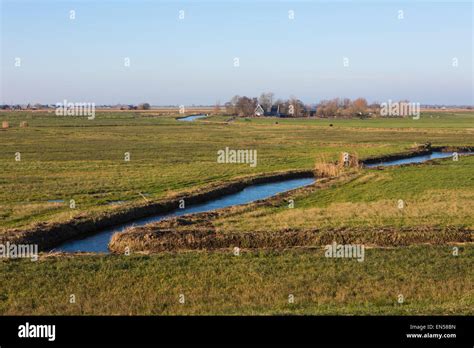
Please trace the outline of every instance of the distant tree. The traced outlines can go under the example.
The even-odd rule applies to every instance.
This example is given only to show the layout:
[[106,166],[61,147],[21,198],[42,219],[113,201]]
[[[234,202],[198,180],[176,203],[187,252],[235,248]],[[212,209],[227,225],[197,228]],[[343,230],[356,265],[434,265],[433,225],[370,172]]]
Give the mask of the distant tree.
[[[280,109],[283,108],[284,110],[285,106],[285,102],[286,103],[283,99],[280,98],[278,99],[274,102],[275,107],[276,106],[280,106]],[[280,110],[280,111],[282,112],[282,110]]]
[[231,104],[235,106],[237,105],[237,103],[241,97],[239,95],[235,95],[230,101]]
[[235,95],[229,102],[225,103],[225,106],[226,114],[235,116],[238,114],[237,105],[238,102],[241,96]]
[[380,111],[381,107],[380,103],[376,102],[374,102],[368,106],[369,110],[369,112],[372,116],[373,117],[378,117],[380,115]]
[[258,103],[260,104],[265,111],[270,111],[273,104],[274,93],[270,92],[266,92],[268,93],[262,93],[258,99]]
[[323,100],[316,105],[316,116],[321,117],[326,117],[325,110],[325,101]]
[[[228,102],[224,104],[226,113],[230,115],[246,117],[254,116],[255,110],[258,103],[266,111],[270,111],[273,106],[278,106],[280,114],[284,114],[294,117],[301,117],[310,116],[312,108],[316,105],[316,116],[321,117],[344,117],[348,118],[355,117],[375,117],[380,111],[380,104],[376,103],[369,104],[365,98],[359,98],[352,100],[349,98],[336,98],[319,101],[319,104],[311,104],[305,105],[301,100],[294,96],[290,96],[289,100],[278,99],[273,102],[274,94],[271,92],[261,94],[259,98],[254,98],[236,95]],[[214,110],[220,110],[220,106],[218,101]]]
[[256,98],[251,98],[244,96],[239,98],[236,105],[236,109],[239,116],[248,117],[254,116],[255,109],[257,105],[258,102]]
[[275,105],[279,106],[279,112],[282,114],[289,115],[290,113],[290,105],[289,100],[285,100],[279,99],[276,103]]
[[333,117],[337,116],[339,108],[338,105],[339,101],[338,97],[334,99],[330,100],[322,100],[317,106],[317,115],[321,117]]
[[305,110],[306,109],[303,102],[297,98],[293,96],[291,96],[289,101],[288,102],[289,106],[288,109],[288,114],[293,117],[300,117],[304,116]]
[[215,114],[219,114],[221,111],[220,101],[217,101],[214,108],[214,112]]
[[224,105],[226,114],[231,115],[235,115],[235,109],[234,104],[233,106],[231,102],[226,102]]
[[143,110],[149,110],[150,108],[150,104],[148,103],[143,103],[138,105],[138,109]]
[[343,108],[346,109],[350,109],[352,106],[352,102],[350,98],[344,98],[342,102]]
[[364,98],[358,98],[352,102],[352,114],[355,116],[363,116],[367,114],[368,104],[366,99]]

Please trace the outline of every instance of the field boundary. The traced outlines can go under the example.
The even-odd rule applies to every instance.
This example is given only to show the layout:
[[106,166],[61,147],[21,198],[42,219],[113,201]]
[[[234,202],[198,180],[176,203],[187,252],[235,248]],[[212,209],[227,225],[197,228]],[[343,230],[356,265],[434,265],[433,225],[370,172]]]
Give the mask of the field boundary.
[[[297,247],[319,247],[329,245],[334,242],[341,244],[363,244],[369,247],[396,247],[423,244],[442,245],[474,242],[474,230],[452,226],[443,228],[436,226],[422,226],[402,228],[389,227],[371,228],[295,229],[287,229],[269,232],[232,232],[220,233],[208,224],[201,224],[190,230],[178,231],[174,228],[161,227],[158,223],[147,226],[136,227],[124,232],[114,234],[109,245],[111,252],[117,254],[125,253],[125,251],[147,253],[176,252],[199,250],[212,251],[222,249],[231,249],[236,247],[244,249],[261,249],[282,250]],[[176,219],[178,223],[187,224],[185,219]]]

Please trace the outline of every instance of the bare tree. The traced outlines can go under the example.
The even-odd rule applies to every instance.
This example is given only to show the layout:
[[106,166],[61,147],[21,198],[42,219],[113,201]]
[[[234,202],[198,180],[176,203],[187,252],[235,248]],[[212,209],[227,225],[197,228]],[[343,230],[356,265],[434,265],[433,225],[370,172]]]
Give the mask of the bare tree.
[[302,117],[305,111],[305,107],[303,102],[297,98],[293,96],[291,96],[289,102],[289,115],[293,117]]
[[239,116],[248,117],[254,116],[255,109],[257,105],[257,99],[255,98],[250,98],[245,96],[239,98],[236,105],[237,112]]
[[238,115],[237,104],[241,96],[235,95],[229,102],[225,103],[226,113],[229,115]]
[[266,92],[268,93],[262,93],[258,99],[258,103],[260,104],[265,111],[270,111],[273,104],[274,93],[270,92]]
[[342,104],[343,104],[343,108],[346,109],[350,109],[352,106],[352,102],[350,98],[344,98]]
[[215,114],[219,114],[221,111],[220,101],[218,100],[215,105],[214,110],[214,112]]
[[338,98],[334,98],[336,99],[328,100],[323,100],[318,104],[317,109],[317,115],[321,117],[332,117],[337,116],[338,112]]
[[353,101],[352,105],[353,115],[358,116],[363,116],[367,114],[368,104],[366,99],[364,98],[357,98],[357,99]]
[[142,103],[138,105],[138,109],[143,110],[149,110],[150,108],[150,104],[148,103]]
[[226,102],[224,105],[226,114],[231,115],[235,115],[235,109],[234,104],[233,106],[231,102]]

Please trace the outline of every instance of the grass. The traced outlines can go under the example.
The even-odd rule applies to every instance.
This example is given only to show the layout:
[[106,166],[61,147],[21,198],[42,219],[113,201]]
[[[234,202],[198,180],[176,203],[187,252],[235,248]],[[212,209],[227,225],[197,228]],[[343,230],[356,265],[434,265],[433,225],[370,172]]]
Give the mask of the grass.
[[[436,161],[434,165],[395,167],[388,167],[383,170],[365,169],[349,182],[342,182],[325,189],[316,189],[303,195],[293,197],[295,209],[289,209],[287,201],[283,201],[275,205],[269,205],[236,207],[227,214],[223,214],[213,223],[218,231],[262,231],[266,232],[288,228],[303,228],[374,227],[391,226],[399,228],[414,226],[454,226],[474,229],[474,156],[465,156],[456,162],[449,159]],[[399,199],[403,201],[403,210],[398,207]]]
[[[9,120],[11,129],[0,131],[0,171],[2,175],[0,179],[0,231],[13,228],[25,228],[43,221],[67,221],[76,216],[94,216],[117,208],[106,203],[119,200],[131,202],[143,199],[139,193],[147,194],[148,200],[156,200],[178,192],[247,175],[293,169],[312,169],[316,157],[322,155],[334,161],[342,151],[357,152],[361,158],[401,151],[417,143],[431,142],[436,145],[472,145],[474,113],[450,114],[437,113],[434,119],[424,114],[420,120],[326,120],[254,119],[247,121],[241,119],[227,124],[223,122],[227,117],[212,117],[207,121],[179,122],[172,117],[159,117],[152,114],[132,112],[99,112],[94,120],[77,117],[57,117],[52,113],[10,112],[0,114],[1,120]],[[256,169],[244,164],[217,164],[216,151],[227,146],[236,149],[257,149],[258,163]],[[76,209],[69,209],[68,201],[75,199]],[[124,152],[129,152],[132,158],[129,162],[124,161]],[[26,128],[19,128],[20,121],[26,121],[30,125]],[[16,152],[21,152],[21,162],[14,161]],[[48,202],[55,199],[64,199],[65,204]]]
[[[235,257],[232,252],[167,254],[148,256],[99,256],[49,257],[34,263],[28,260],[1,262],[0,267],[0,314],[101,315],[158,315],[221,314],[229,315],[260,314],[376,315],[397,314],[403,315],[450,314],[472,315],[474,306],[474,246],[460,247],[459,256],[453,256],[452,247],[417,246],[404,248],[366,250],[365,261],[325,258],[322,249],[297,250],[282,252],[244,252]],[[71,293],[75,295],[76,303],[69,303]],[[400,293],[404,299],[403,304],[397,303]],[[288,301],[290,295],[294,295],[294,304]],[[178,302],[182,293],[186,303]]]
[[[70,117],[60,118],[48,113],[0,113],[1,120],[8,120],[12,128],[0,131],[0,232],[13,228],[26,228],[39,222],[65,221],[77,216],[90,217],[120,208],[106,203],[121,200],[131,202],[142,200],[141,193],[149,200],[157,200],[174,194],[248,175],[295,169],[314,169],[316,160],[336,161],[342,152],[356,153],[360,159],[403,151],[417,144],[429,142],[436,146],[473,146],[474,113],[424,113],[420,119],[330,120],[308,119],[240,119],[226,124],[227,117],[218,116],[195,122],[178,122],[173,117],[133,112],[99,112],[94,121]],[[343,315],[474,314],[474,245],[458,243],[459,256],[453,256],[453,244],[448,245],[446,236],[440,243],[366,249],[365,261],[325,258],[322,248],[295,248],[288,250],[242,251],[241,256],[234,256],[231,249],[211,252],[200,251],[125,256],[121,255],[43,256],[40,261],[18,260],[0,260],[0,314],[105,315],[250,314]],[[321,189],[303,190],[293,197],[295,208],[289,209],[287,200],[274,200],[269,204],[235,207],[208,221],[218,232],[243,231],[270,233],[284,228],[326,228],[329,232],[340,227],[354,228],[357,233],[379,227],[401,228],[427,226],[439,227],[474,228],[474,157],[461,157],[460,161],[438,160],[437,164],[354,171],[351,177]],[[217,150],[227,147],[238,149],[257,149],[258,167],[216,163]],[[76,201],[77,209],[67,208],[70,198]],[[131,152],[131,162],[124,161],[124,152]],[[406,203],[402,211],[397,207],[400,198]],[[14,161],[15,152],[21,152],[21,162]],[[19,128],[20,121],[28,121],[28,128]],[[361,240],[377,237],[367,232]],[[64,199],[64,203],[46,202],[54,199]],[[295,303],[288,303],[289,295],[294,295]],[[180,294],[185,295],[185,304],[179,302]],[[399,294],[404,296],[403,304],[398,303]],[[77,302],[68,302],[73,293]]]

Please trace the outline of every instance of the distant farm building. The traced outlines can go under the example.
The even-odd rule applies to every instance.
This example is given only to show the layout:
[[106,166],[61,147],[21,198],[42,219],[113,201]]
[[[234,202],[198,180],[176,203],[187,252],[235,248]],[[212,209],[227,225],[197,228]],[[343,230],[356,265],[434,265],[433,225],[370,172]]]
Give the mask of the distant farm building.
[[259,104],[258,104],[254,112],[254,115],[258,117],[262,116],[266,113],[265,112],[261,105]]
[[254,112],[255,116],[270,116],[281,117],[285,117],[286,115],[280,112],[280,105],[275,105],[271,106],[270,111],[265,110],[259,103],[257,106],[257,107]]
[[[282,109],[284,110],[288,109],[288,106],[283,105],[283,107],[280,106],[280,104],[274,105],[272,105],[269,111],[264,109],[259,103],[256,108],[254,114],[256,116],[280,117],[282,118],[287,117],[292,117],[291,115],[287,113],[282,111]],[[303,106],[301,112],[302,114],[310,116],[315,116],[316,114],[316,108],[315,106],[311,107]]]

